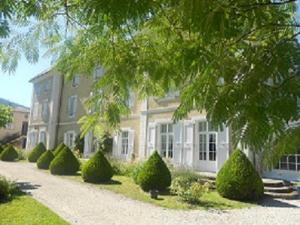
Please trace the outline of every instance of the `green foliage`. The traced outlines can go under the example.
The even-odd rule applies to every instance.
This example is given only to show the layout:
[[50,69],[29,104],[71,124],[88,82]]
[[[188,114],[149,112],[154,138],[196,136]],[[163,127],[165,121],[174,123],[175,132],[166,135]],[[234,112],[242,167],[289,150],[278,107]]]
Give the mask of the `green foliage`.
[[0,155],[4,149],[2,145],[0,145]]
[[42,154],[37,161],[37,166],[39,169],[43,169],[48,170],[50,165],[50,164],[54,158],[54,154],[49,150],[48,150]]
[[80,155],[82,155],[84,151],[84,138],[80,138],[82,137],[79,135],[77,135],[75,141],[75,145],[74,150],[77,151],[75,150],[79,151]]
[[111,153],[112,151],[113,144],[113,140],[111,136],[108,132],[105,132],[100,139],[100,147],[103,152],[107,153]]
[[13,118],[12,117],[12,111],[10,107],[3,105],[0,104],[0,128],[6,127],[5,126],[9,123],[11,123]]
[[27,151],[23,149],[15,148],[16,152],[17,150],[18,156],[18,160],[26,160],[28,157],[28,152]]
[[63,143],[60,144],[55,148],[53,153],[55,157],[56,156],[60,153],[60,151],[66,147],[68,147]]
[[83,166],[82,171],[82,177],[85,182],[96,183],[106,182],[110,180],[113,175],[113,170],[107,159],[106,159],[104,155],[101,151],[97,151]]
[[12,145],[8,145],[0,155],[0,159],[3,161],[16,161],[18,158],[18,154],[14,147]]
[[171,188],[170,188],[172,193],[178,195],[182,200],[187,202],[193,204],[199,203],[202,196],[209,191],[209,184],[207,183],[203,184],[199,183],[197,179],[193,179],[196,177],[189,177],[179,176],[172,180]]
[[18,190],[17,185],[16,187],[15,183],[9,181],[5,178],[6,177],[0,176],[0,202],[10,200],[13,196]]
[[130,174],[131,174],[131,176],[133,180],[136,184],[139,184],[139,182],[138,178],[140,173],[143,169],[143,163],[139,163],[137,164],[136,164]]
[[[92,74],[94,67],[100,64],[104,69],[104,75],[93,85],[95,94],[87,104],[94,112],[84,118],[83,131],[99,125],[117,127],[121,117],[130,111],[126,103],[130,95],[129,90],[134,90],[140,98],[155,96],[160,97],[177,88],[181,102],[174,115],[174,119],[183,119],[191,110],[206,111],[208,119],[218,126],[225,124],[231,127],[235,144],[241,143],[256,151],[263,149],[268,142],[272,142],[274,137],[285,130],[287,121],[299,120],[299,107],[297,103],[300,93],[298,61],[300,61],[299,46],[297,40],[299,24],[296,16],[296,1],[232,0],[213,1],[209,0],[196,1],[180,0],[135,1],[133,5],[131,0],[113,1],[99,0],[97,1],[73,1],[69,6],[63,1],[42,1],[36,6],[35,1],[24,1],[20,4],[4,3],[10,7],[4,7],[8,15],[16,15],[20,26],[31,25],[26,34],[16,34],[2,44],[0,62],[4,71],[10,71],[15,68],[22,51],[30,62],[35,62],[39,55],[40,41],[57,60],[57,69],[68,77],[77,74]],[[74,34],[65,41],[65,24],[61,24],[62,8],[66,8],[65,15]],[[33,14],[35,17],[34,24],[30,23]],[[17,10],[11,10],[11,4],[15,6]]]
[[46,148],[43,143],[39,143],[31,152],[28,156],[28,161],[31,162],[37,162],[37,161],[41,155],[45,152],[46,152]]
[[262,198],[264,190],[263,183],[258,173],[253,166],[246,156],[243,152],[239,150],[235,150],[230,157],[225,163],[219,172],[217,176],[216,182],[217,190],[221,196],[231,199],[238,200],[246,201],[251,200],[257,200]]
[[167,189],[171,184],[171,174],[168,168],[165,163],[157,152],[156,150],[143,165],[141,170],[138,175],[137,182],[141,187],[144,191],[155,190],[163,191]]
[[76,174],[79,169],[80,165],[79,161],[78,160],[74,155],[71,150],[67,147],[65,147],[59,152],[51,162],[49,167],[50,169],[51,174],[62,175],[71,175]]

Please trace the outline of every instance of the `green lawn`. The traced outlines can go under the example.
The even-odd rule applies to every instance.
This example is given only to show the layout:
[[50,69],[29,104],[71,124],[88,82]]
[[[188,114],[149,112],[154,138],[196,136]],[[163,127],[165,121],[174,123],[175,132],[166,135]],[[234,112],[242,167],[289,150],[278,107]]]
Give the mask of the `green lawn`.
[[[151,199],[148,193],[143,192],[138,185],[135,184],[131,178],[124,176],[113,176],[113,182],[109,184],[88,184],[99,188],[108,190],[113,192],[118,193],[133,199],[154,204],[162,207],[174,209],[212,209],[232,209],[249,207],[253,206],[253,204],[234,201],[221,197],[216,191],[212,191],[204,195],[200,204],[198,205],[191,205],[187,203],[180,201],[179,197],[170,194],[160,195],[158,200]],[[62,177],[78,181],[83,183],[83,185],[89,185],[83,182],[79,174],[76,176],[62,176]]]
[[0,203],[0,225],[68,225],[68,223],[66,222],[46,207],[39,203],[29,196],[25,195],[15,197],[12,201],[5,203]]

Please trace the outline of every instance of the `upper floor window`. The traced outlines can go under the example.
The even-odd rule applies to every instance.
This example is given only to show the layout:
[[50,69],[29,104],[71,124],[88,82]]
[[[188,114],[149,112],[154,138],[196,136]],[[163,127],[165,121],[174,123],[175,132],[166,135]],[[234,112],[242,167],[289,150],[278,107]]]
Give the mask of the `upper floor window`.
[[74,75],[72,79],[72,87],[78,87],[80,80],[80,76],[78,75]]
[[47,119],[49,112],[49,104],[47,100],[43,102],[42,105],[42,117],[43,119]]
[[104,72],[102,68],[98,66],[94,68],[93,75],[93,79],[96,80],[100,78],[103,74]]
[[37,102],[35,103],[34,103],[32,111],[32,115],[34,120],[38,119],[39,109],[39,103]]
[[77,103],[77,96],[70,96],[68,100],[68,116],[72,118],[75,117],[76,113]]
[[50,81],[48,80],[44,82],[43,88],[44,92],[49,92],[50,88]]
[[126,102],[126,106],[129,108],[132,108],[134,106],[135,96],[133,92],[131,92],[130,91],[129,96]]

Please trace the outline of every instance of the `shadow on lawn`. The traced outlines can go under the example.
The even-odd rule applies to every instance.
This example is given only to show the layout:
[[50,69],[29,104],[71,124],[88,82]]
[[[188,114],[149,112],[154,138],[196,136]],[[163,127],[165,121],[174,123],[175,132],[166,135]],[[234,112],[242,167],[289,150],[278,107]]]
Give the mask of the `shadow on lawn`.
[[279,200],[280,199],[276,199],[269,197],[265,197],[262,201],[258,202],[258,204],[265,207],[269,207],[284,208],[299,208],[299,206],[293,204],[292,205],[293,201],[288,202]]

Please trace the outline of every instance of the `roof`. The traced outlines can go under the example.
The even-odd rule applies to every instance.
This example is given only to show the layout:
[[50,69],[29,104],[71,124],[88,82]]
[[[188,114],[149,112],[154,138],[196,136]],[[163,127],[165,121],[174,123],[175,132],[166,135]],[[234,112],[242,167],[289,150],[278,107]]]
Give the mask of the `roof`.
[[53,68],[48,68],[50,69],[47,69],[38,74],[28,81],[30,82],[34,82],[39,79],[43,77],[44,76],[48,75],[48,74],[52,69]]
[[29,112],[30,110],[30,108],[19,104],[17,103],[12,102],[6,99],[0,98],[0,104],[8,106],[12,108],[16,111],[18,111]]

